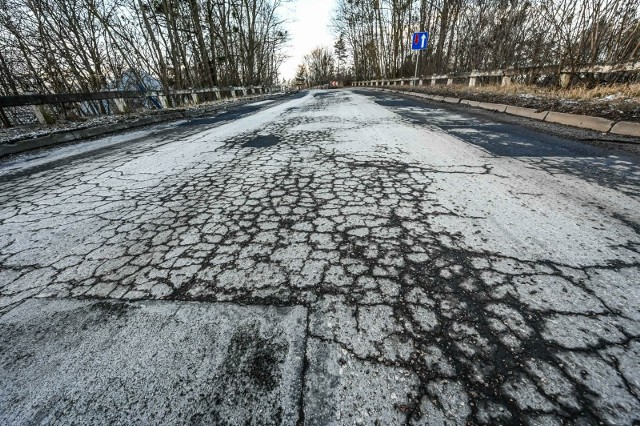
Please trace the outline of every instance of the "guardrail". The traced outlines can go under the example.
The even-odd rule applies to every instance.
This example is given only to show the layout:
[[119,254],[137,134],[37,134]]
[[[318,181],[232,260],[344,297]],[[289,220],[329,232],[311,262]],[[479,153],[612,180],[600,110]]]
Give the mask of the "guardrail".
[[559,74],[560,84],[563,88],[569,87],[573,76],[581,74],[612,74],[629,72],[634,73],[640,72],[640,61],[620,64],[608,65],[581,66],[573,68],[562,68],[558,66],[529,67],[513,68],[489,71],[475,71],[463,73],[458,73],[424,76],[417,78],[380,79],[374,80],[357,81],[352,83],[353,86],[383,86],[406,85],[425,85],[426,81],[431,85],[436,85],[446,81],[446,85],[463,82],[471,87],[476,86],[484,78],[500,79],[502,86],[510,85],[515,77],[526,76]]
[[177,90],[167,92],[157,91],[111,91],[84,93],[43,94],[23,94],[8,96],[0,96],[0,118],[5,126],[9,127],[12,123],[3,108],[32,107],[36,119],[43,124],[51,121],[51,112],[47,110],[47,105],[71,104],[80,104],[78,110],[81,115],[87,116],[104,114],[123,113],[130,109],[126,100],[140,100],[139,106],[155,109],[166,109],[172,107],[197,105],[203,101],[221,100],[227,98],[270,93],[274,90],[270,87],[258,86],[245,86],[241,87],[223,87]]

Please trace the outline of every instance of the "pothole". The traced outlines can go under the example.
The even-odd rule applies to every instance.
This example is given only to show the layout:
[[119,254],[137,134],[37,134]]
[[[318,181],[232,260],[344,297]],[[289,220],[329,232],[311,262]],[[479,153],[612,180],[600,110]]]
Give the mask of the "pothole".
[[244,147],[261,148],[275,145],[280,142],[280,137],[273,135],[260,135],[247,142],[243,145]]

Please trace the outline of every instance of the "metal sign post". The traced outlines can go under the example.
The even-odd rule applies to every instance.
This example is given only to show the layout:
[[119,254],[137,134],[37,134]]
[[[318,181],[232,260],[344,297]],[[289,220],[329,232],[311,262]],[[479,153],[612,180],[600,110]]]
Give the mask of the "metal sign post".
[[419,63],[420,51],[426,50],[428,43],[429,36],[427,32],[414,32],[412,39],[412,50],[417,50],[416,57],[416,64],[414,76],[414,79],[417,79],[418,65]]

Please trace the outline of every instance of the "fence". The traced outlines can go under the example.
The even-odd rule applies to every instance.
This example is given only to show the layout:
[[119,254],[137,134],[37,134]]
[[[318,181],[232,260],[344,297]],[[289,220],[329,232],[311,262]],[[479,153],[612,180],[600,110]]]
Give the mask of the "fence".
[[251,86],[247,87],[221,87],[200,89],[178,90],[168,92],[154,91],[110,91],[90,93],[40,94],[24,94],[9,96],[0,96],[0,119],[5,127],[24,122],[37,121],[43,124],[55,121],[55,115],[62,113],[68,114],[70,110],[75,114],[82,116],[121,113],[139,109],[163,109],[184,106],[192,106],[203,102],[261,94],[271,93],[274,89],[261,86]]
[[462,73],[437,75],[415,78],[405,78],[359,81],[351,83],[355,86],[382,86],[405,85],[425,85],[426,81],[431,85],[444,84],[448,85],[457,84],[467,84],[471,87],[488,82],[499,82],[504,86],[509,85],[516,79],[520,79],[529,83],[542,76],[556,75],[559,79],[560,86],[564,88],[568,87],[574,78],[583,75],[589,75],[611,80],[613,76],[632,74],[637,81],[640,70],[640,62],[611,65],[580,66],[572,69],[555,66],[517,68],[491,71],[477,71]]

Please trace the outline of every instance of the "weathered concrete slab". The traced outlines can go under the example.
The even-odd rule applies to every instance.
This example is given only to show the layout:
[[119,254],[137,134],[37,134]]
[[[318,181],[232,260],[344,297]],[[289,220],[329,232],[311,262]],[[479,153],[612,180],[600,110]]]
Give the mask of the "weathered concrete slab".
[[623,121],[617,123],[611,128],[610,133],[618,134],[627,136],[640,137],[640,123]]
[[28,300],[0,319],[0,424],[185,424],[294,424],[298,418],[306,313],[304,308],[284,308],[181,302],[147,302],[129,303],[68,300]]
[[589,129],[605,133],[611,129],[614,123],[613,121],[606,119],[597,117],[573,114],[554,112],[552,111],[547,114],[544,121],[561,124],[577,127]]
[[507,106],[506,113],[533,119],[538,120],[544,120],[548,113],[548,111],[540,111],[535,109],[513,106]]
[[460,99],[459,98],[451,97],[445,97],[443,100],[448,103],[456,104],[460,103]]

